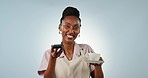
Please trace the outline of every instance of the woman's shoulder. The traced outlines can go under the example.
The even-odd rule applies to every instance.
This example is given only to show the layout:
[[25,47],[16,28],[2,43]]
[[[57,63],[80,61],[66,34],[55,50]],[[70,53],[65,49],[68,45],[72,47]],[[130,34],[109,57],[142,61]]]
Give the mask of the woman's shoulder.
[[94,52],[92,48],[91,49],[90,45],[86,44],[77,44],[86,52]]
[[91,46],[87,44],[78,44],[79,46],[83,48],[87,48]]

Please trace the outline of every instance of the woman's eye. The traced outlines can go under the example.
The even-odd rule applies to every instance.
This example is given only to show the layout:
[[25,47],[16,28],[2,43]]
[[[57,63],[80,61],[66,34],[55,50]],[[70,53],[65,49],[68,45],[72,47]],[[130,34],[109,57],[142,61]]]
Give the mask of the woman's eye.
[[81,28],[79,27],[74,27],[74,30],[79,30]]
[[66,29],[70,28],[70,26],[65,26]]
[[78,30],[80,28],[76,27],[78,28],[74,28],[74,30]]

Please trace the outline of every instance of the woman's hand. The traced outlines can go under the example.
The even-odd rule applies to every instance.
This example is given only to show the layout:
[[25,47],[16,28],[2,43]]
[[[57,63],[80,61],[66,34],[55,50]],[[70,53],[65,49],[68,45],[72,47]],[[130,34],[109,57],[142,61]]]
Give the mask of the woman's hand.
[[97,65],[101,66],[102,65],[104,61],[101,56],[99,60],[99,61],[103,61],[103,62]]
[[63,48],[52,48],[54,47],[51,48],[50,57],[53,59],[55,59],[60,56],[63,50]]

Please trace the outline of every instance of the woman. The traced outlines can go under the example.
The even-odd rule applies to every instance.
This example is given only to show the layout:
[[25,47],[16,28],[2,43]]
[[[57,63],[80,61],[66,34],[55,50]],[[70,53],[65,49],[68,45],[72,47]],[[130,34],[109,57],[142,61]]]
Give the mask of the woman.
[[[76,8],[72,7],[67,7],[63,12],[62,17],[60,20],[59,29],[60,33],[62,36],[62,43],[63,47],[61,48],[57,48],[51,47],[51,50],[47,50],[44,55],[42,60],[40,69],[38,71],[39,75],[44,75],[44,78],[89,78],[90,76],[93,78],[104,78],[103,75],[102,67],[100,66],[103,64],[90,64],[85,61],[83,57],[86,53],[92,53],[94,52],[90,46],[85,44],[77,44],[75,41],[80,32],[81,23],[81,19],[78,17],[80,16],[79,12]],[[99,59],[102,60],[102,58]]]

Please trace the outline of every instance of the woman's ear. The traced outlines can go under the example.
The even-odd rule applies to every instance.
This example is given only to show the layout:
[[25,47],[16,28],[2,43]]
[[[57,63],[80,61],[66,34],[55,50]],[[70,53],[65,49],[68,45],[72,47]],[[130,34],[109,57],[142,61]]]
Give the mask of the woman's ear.
[[60,23],[58,28],[60,32],[61,30],[62,32],[62,25]]
[[58,28],[59,30],[59,34],[62,34],[62,25],[60,23]]

